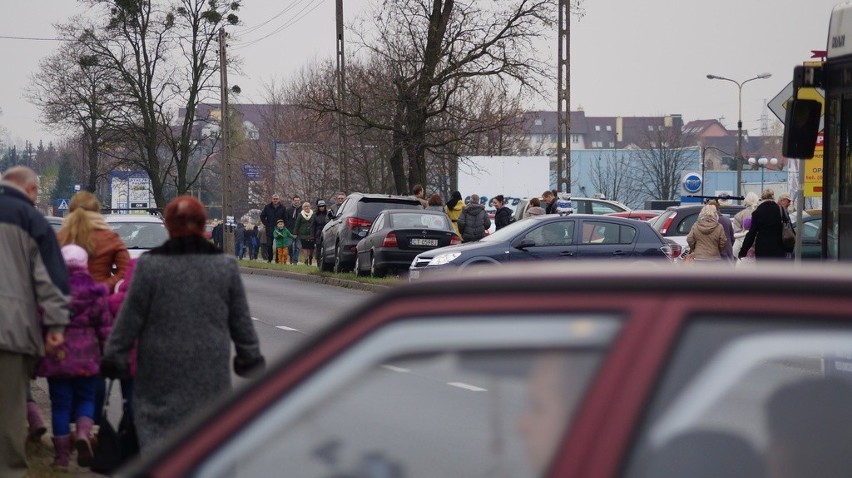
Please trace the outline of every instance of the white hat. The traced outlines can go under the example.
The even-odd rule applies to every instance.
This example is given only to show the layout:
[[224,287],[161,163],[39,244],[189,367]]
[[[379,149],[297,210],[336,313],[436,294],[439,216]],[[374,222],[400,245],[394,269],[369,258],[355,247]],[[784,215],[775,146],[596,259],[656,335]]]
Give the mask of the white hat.
[[88,254],[84,248],[74,244],[69,244],[61,248],[61,252],[64,260],[68,268],[86,269],[88,261]]

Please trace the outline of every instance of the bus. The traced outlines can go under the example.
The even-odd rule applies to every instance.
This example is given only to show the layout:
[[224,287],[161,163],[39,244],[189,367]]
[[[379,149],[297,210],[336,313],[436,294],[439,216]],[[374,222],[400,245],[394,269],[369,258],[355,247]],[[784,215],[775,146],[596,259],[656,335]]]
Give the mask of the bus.
[[[807,160],[813,157],[818,141],[822,141],[823,154],[822,215],[821,241],[823,258],[829,260],[852,260],[852,1],[837,6],[832,10],[824,61],[815,63],[809,62],[794,68],[793,79],[793,97],[787,104],[783,145],[783,154],[787,157]],[[825,101],[825,111],[820,103],[812,99],[800,98],[801,89],[818,87],[824,91]],[[824,113],[824,123],[822,135],[819,130],[820,119]]]

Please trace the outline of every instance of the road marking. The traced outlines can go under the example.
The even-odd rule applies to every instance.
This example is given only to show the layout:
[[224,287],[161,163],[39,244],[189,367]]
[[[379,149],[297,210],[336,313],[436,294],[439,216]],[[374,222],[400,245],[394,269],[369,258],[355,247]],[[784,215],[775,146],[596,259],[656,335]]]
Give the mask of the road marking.
[[475,392],[487,391],[487,389],[468,384],[460,382],[449,382],[446,384],[452,386]]
[[390,365],[382,365],[382,367],[393,372],[406,373],[410,372],[410,369],[403,368]]
[[299,332],[299,330],[297,329],[285,326],[276,326],[276,328],[286,331],[290,331]]
[[251,320],[259,321],[260,319],[255,317],[251,317],[250,316]]

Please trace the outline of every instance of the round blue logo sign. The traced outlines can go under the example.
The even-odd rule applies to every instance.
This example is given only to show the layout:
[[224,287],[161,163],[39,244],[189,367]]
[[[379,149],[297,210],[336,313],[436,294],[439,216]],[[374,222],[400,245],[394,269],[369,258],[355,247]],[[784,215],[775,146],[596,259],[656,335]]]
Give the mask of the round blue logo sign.
[[688,173],[684,178],[683,183],[683,187],[685,191],[691,194],[695,194],[701,191],[702,185],[702,180],[701,176],[695,173]]

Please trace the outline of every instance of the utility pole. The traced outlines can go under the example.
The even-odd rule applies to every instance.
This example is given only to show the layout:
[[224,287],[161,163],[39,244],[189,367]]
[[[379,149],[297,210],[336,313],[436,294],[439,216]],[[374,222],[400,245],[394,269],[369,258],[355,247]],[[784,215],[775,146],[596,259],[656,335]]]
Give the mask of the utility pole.
[[[226,33],[223,26],[219,31],[219,51],[220,71],[221,133],[222,144],[220,150],[220,154],[222,169],[222,216],[223,224],[227,224],[228,217],[233,214],[231,206],[231,167],[229,149],[228,116],[228,89],[227,76]],[[226,253],[233,254],[235,247],[233,233],[233,229],[223,225],[223,248]]]
[[570,127],[570,0],[559,0],[558,29],[558,85],[557,98],[558,102],[557,115],[557,155],[556,162],[557,190],[562,191],[564,186],[564,191],[570,193],[571,189]]
[[347,191],[348,179],[346,141],[346,120],[343,112],[345,109],[345,66],[344,43],[343,0],[336,0],[336,48],[337,70],[338,124],[338,189],[341,191]]

